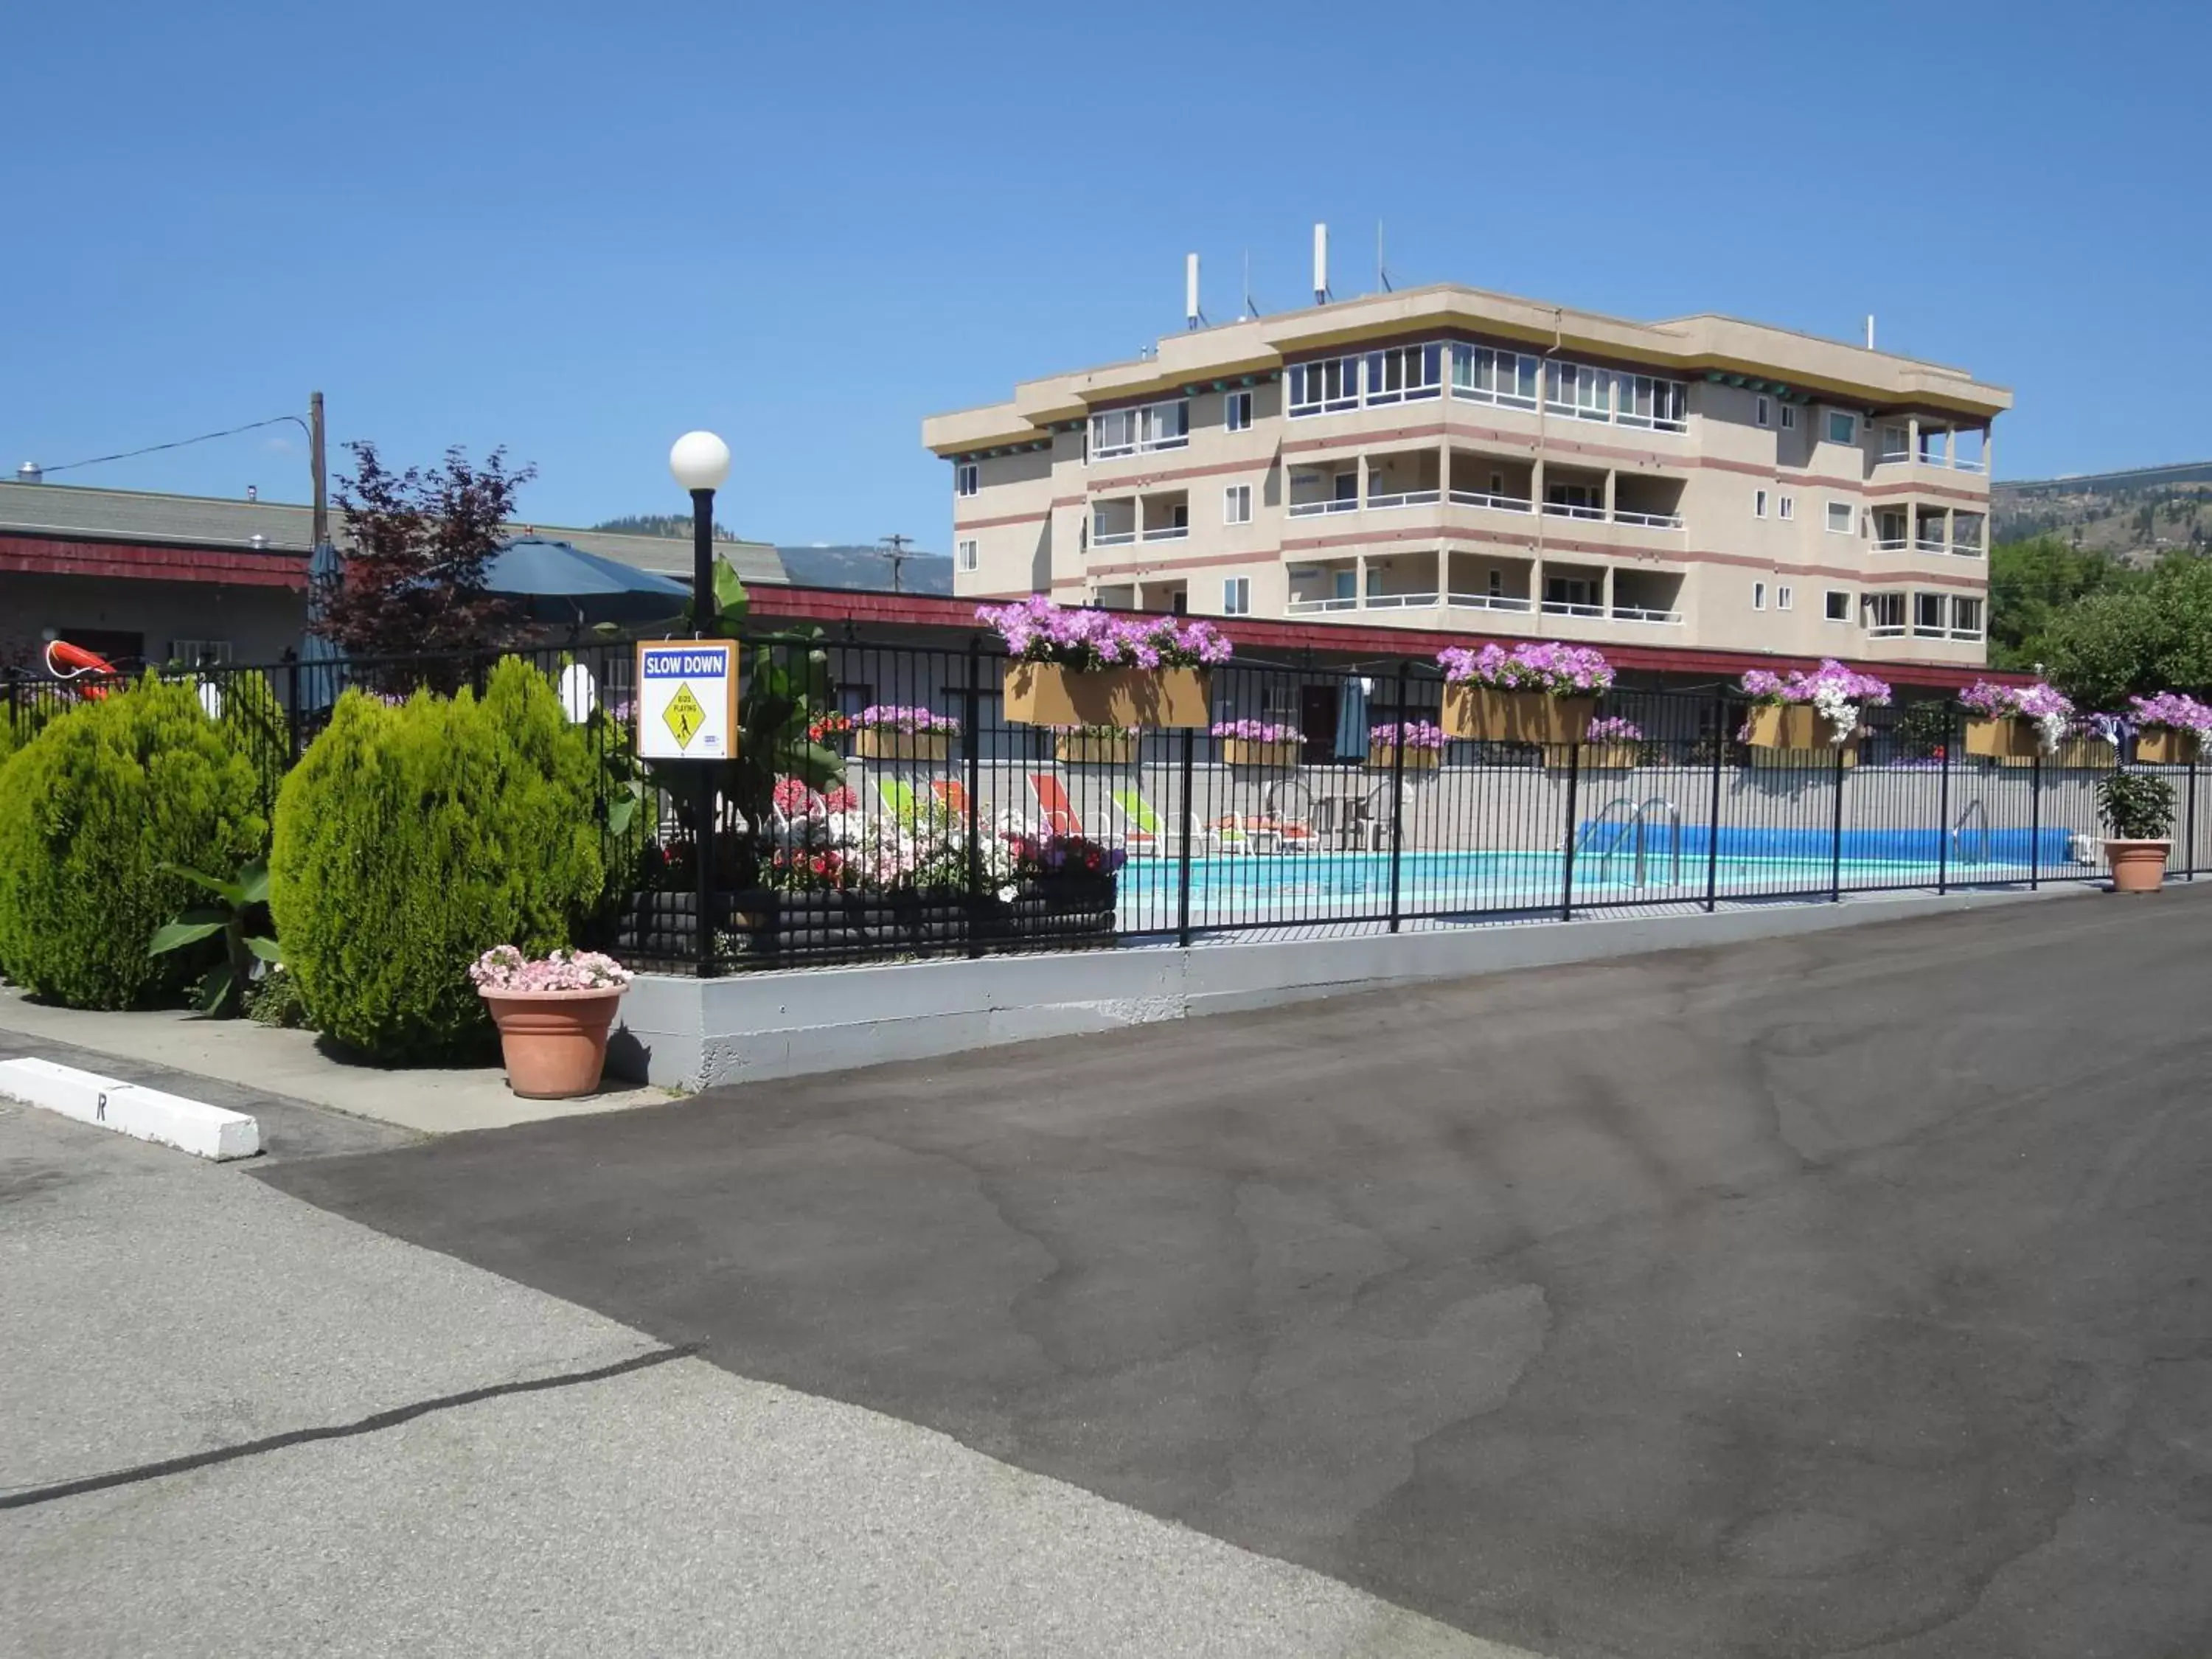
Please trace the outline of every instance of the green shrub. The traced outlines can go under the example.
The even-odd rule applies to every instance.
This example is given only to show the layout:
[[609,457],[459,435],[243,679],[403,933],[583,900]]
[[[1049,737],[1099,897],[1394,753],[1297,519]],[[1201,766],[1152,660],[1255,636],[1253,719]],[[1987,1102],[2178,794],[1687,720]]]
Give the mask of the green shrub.
[[599,762],[583,730],[568,725],[549,681],[525,663],[507,659],[493,672],[481,702],[466,690],[450,699],[422,692],[398,709],[350,691],[280,790],[271,866],[271,903],[288,968],[314,1027],[380,1060],[428,1062],[471,1058],[489,1051],[490,1025],[465,969],[489,945],[513,942],[534,955],[571,944],[571,930],[602,897]]
[[207,955],[192,951],[149,957],[148,944],[159,927],[196,899],[191,882],[161,868],[165,862],[228,871],[263,854],[268,825],[258,807],[259,778],[226,724],[207,718],[191,688],[149,678],[56,717],[0,767],[0,966],[13,981],[74,1007],[126,1008],[176,991],[210,965]]

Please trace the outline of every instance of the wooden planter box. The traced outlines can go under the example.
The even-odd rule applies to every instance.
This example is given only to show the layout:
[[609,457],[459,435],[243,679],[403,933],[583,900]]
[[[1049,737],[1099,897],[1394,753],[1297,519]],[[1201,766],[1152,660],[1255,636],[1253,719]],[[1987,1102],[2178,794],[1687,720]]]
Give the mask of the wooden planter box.
[[1842,750],[1842,764],[1847,768],[1858,764],[1858,744],[1856,735],[1839,746],[1829,740],[1833,729],[1811,704],[1760,705],[1751,709],[1747,738],[1753,766],[1802,769],[1834,763],[1838,746]]
[[[1441,764],[1443,750],[1432,748],[1409,747],[1403,749],[1403,767],[1406,771],[1437,770]],[[1364,763],[1370,769],[1391,770],[1396,763],[1396,751],[1389,745],[1371,744]]]
[[2193,763],[2198,757],[2200,744],[2196,733],[2166,728],[2147,728],[2138,732],[2136,739],[2136,757],[2138,763],[2145,764],[2185,765]]
[[1583,770],[1632,770],[1639,765],[1640,745],[1637,743],[1623,741],[1606,741],[1586,744],[1582,751],[1580,764]]
[[1990,719],[1969,718],[1966,726],[1966,747],[1967,755],[2002,759],[2033,762],[2041,745],[2034,721],[2016,716]]
[[1222,760],[1230,766],[1293,768],[1301,763],[1303,744],[1297,738],[1271,742],[1232,738],[1221,739]]
[[1509,690],[1467,684],[1446,685],[1442,724],[1450,737],[1547,745],[1581,743],[1597,708],[1597,698],[1555,696],[1540,691]]
[[1060,733],[1055,735],[1054,750],[1056,759],[1063,763],[1117,766],[1127,766],[1136,763],[1139,741],[1132,736],[1081,733]]
[[951,733],[943,732],[908,732],[878,728],[863,728],[854,732],[854,754],[860,758],[869,760],[943,762],[949,757]]
[[2062,742],[2051,764],[2061,769],[2111,769],[2118,765],[2118,754],[2113,744],[2101,738],[2076,737]]
[[1003,684],[1005,717],[1009,723],[1050,726],[1115,726],[1162,729],[1206,728],[1212,724],[1210,672],[1197,668],[1076,670],[1060,664],[1015,662],[1006,667]]

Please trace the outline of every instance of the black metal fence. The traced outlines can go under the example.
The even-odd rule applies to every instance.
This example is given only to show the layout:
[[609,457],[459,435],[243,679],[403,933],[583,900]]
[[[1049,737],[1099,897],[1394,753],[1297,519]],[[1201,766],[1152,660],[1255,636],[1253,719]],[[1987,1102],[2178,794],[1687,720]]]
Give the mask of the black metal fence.
[[[2094,787],[2123,757],[2089,742],[2014,763],[1966,756],[1961,710],[1943,702],[1870,711],[1871,731],[1852,748],[1776,752],[1739,741],[1747,710],[1732,690],[1613,690],[1600,712],[1613,726],[1571,748],[1437,740],[1443,682],[1433,664],[1399,660],[1348,670],[1237,661],[1212,673],[1212,714],[1243,732],[1052,730],[1006,720],[994,640],[951,648],[770,636],[743,641],[744,732],[737,762],[713,766],[635,760],[631,645],[617,643],[526,652],[599,748],[610,893],[593,941],[639,967],[705,973],[908,957],[1064,948],[1233,930],[1406,926],[1764,900],[1838,900],[1853,892],[2042,884],[2105,877]],[[341,684],[386,698],[483,684],[494,654],[193,670],[212,711],[264,682],[278,717],[253,727],[267,797],[325,724]],[[2162,768],[2179,800],[2169,870],[2185,879],[2212,866],[2195,764]],[[6,715],[20,735],[83,695],[83,684],[18,678],[6,682]],[[889,708],[925,713],[912,732],[867,722]]]

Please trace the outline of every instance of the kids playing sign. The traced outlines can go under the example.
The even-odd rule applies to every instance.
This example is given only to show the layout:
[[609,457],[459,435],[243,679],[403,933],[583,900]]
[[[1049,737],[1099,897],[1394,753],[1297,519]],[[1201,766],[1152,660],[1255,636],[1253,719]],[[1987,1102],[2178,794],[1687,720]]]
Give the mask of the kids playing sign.
[[637,753],[643,759],[723,761],[733,757],[737,745],[738,675],[737,645],[727,641],[640,641],[637,649]]

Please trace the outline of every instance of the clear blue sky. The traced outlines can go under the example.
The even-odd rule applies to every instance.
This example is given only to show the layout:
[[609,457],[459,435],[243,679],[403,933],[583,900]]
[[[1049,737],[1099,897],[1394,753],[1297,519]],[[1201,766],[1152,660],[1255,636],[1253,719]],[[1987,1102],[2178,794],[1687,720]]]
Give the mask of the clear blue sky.
[[[788,542],[948,538],[950,478],[918,442],[924,413],[1006,397],[1017,379],[1117,358],[1181,325],[1182,254],[1202,253],[1209,311],[1233,315],[1243,255],[1264,310],[1305,300],[1310,222],[1332,223],[1340,294],[1368,289],[1378,217],[1399,285],[1449,279],[1647,319],[1712,309],[1848,338],[1875,312],[1883,346],[1965,366],[2018,393],[1996,440],[2000,476],[2028,477],[2212,456],[2212,222],[2203,92],[2212,29],[2202,4],[1606,5],[1117,3],[1113,5],[442,3],[191,7],[79,1],[12,20],[0,63],[9,234],[0,252],[0,462],[61,463],[284,412],[325,390],[335,440],[371,436],[398,463],[499,444],[541,469],[523,512],[547,524],[684,507],[663,460],[672,437],[694,424],[720,429],[737,456],[720,516],[744,533]],[[304,499],[304,452],[283,430],[64,476],[115,486]]]

